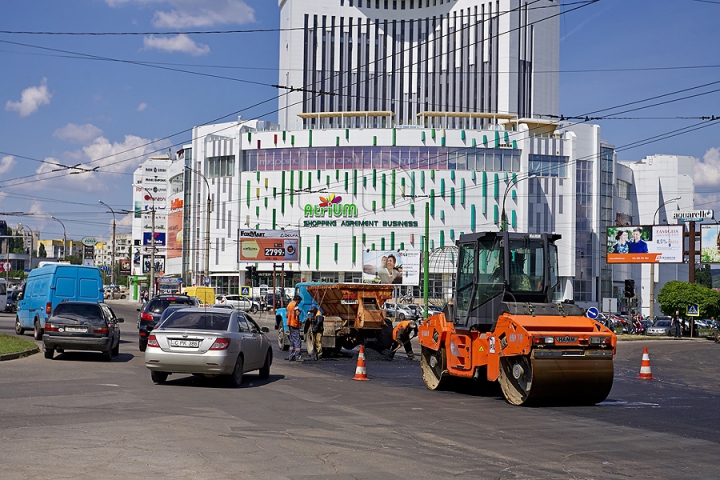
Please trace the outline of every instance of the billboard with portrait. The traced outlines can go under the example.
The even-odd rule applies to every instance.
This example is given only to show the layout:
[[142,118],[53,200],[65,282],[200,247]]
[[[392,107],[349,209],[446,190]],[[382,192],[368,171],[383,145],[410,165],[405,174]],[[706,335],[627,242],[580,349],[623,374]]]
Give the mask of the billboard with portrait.
[[720,263],[720,224],[712,224],[710,225],[701,225],[701,242],[700,247],[701,251],[700,258],[700,263]]
[[683,263],[683,225],[663,225],[661,226],[625,226],[607,227],[607,263]]
[[421,256],[419,250],[412,250],[394,251],[370,251],[363,252],[363,283],[411,285],[415,286],[419,284],[420,276],[420,260]]

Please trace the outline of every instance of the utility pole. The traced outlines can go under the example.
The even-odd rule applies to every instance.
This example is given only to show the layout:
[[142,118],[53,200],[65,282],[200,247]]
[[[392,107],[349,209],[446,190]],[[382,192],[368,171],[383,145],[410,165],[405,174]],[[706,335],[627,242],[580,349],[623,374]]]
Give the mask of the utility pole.
[[151,239],[150,243],[151,251],[151,263],[149,271],[150,275],[149,296],[154,296],[155,292],[155,264],[154,260],[155,256],[155,217],[156,211],[155,198],[150,190],[140,185],[133,184],[134,187],[147,191],[148,197],[152,200],[153,204],[151,215]]
[[63,260],[66,260],[66,250],[67,250],[66,246],[67,242],[66,237],[66,230],[63,222],[61,221],[57,218],[53,216],[51,216],[52,219],[59,222],[61,225],[63,229]]
[[112,240],[111,261],[111,283],[114,287],[116,284],[115,269],[116,247],[116,219],[114,210],[107,204],[100,200],[99,203],[110,209],[112,213],[113,217]]

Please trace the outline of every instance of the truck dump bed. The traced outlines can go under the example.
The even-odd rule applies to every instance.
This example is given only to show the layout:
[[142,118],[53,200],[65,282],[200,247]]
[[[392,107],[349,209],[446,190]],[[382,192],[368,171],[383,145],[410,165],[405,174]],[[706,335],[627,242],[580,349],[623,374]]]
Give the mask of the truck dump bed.
[[338,317],[343,320],[343,327],[362,329],[380,329],[385,319],[385,314],[381,309],[384,302],[393,296],[393,285],[386,285],[351,283],[346,284],[308,285],[306,290],[320,306],[326,317]]

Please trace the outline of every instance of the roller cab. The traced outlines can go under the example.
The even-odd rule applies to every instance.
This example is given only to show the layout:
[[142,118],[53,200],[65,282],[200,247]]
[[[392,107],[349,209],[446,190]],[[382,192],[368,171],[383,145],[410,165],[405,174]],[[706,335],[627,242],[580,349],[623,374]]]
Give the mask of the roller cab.
[[583,316],[582,309],[571,303],[552,303],[552,294],[557,283],[557,235],[493,232],[461,236],[455,298],[441,313],[431,317],[420,327],[421,361],[423,379],[430,390],[441,388],[449,377],[483,379],[499,382],[506,400],[515,405],[547,403],[560,404],[592,404],[604,401],[613,385],[613,357],[616,346],[616,338],[613,332],[597,322]]

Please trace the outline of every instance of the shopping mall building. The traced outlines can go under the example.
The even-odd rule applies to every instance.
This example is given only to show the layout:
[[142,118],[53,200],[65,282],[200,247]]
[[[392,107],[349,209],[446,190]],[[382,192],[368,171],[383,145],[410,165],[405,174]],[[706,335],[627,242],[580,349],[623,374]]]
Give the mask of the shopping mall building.
[[[301,280],[362,282],[364,253],[423,250],[426,228],[429,233],[431,297],[447,296],[452,290],[452,245],[464,233],[499,230],[504,209],[509,231],[560,234],[560,285],[556,297],[572,299],[583,306],[600,306],[602,298],[620,298],[624,278],[636,278],[638,290],[649,284],[647,266],[608,265],[606,229],[621,218],[633,224],[650,224],[658,206],[670,198],[683,197],[671,206],[690,210],[693,205],[692,158],[660,155],[637,162],[619,162],[613,146],[601,139],[598,125],[551,121],[558,112],[559,28],[556,2],[539,1],[549,8],[523,9],[510,0],[490,3],[475,0],[416,1],[281,0],[280,85],[307,86],[280,97],[280,125],[262,120],[244,120],[194,127],[192,141],[172,157],[151,157],[135,171],[134,274],[140,281],[149,268],[153,241],[156,271],[191,284],[210,283],[219,292],[236,293],[241,285],[251,285],[245,268],[256,265],[260,276],[253,282],[272,284],[273,263],[240,262],[240,233],[249,230],[299,230],[298,261],[276,265],[286,273],[288,285]],[[683,278],[682,265],[656,269],[657,289],[674,274]],[[650,312],[643,293],[643,311]]]

